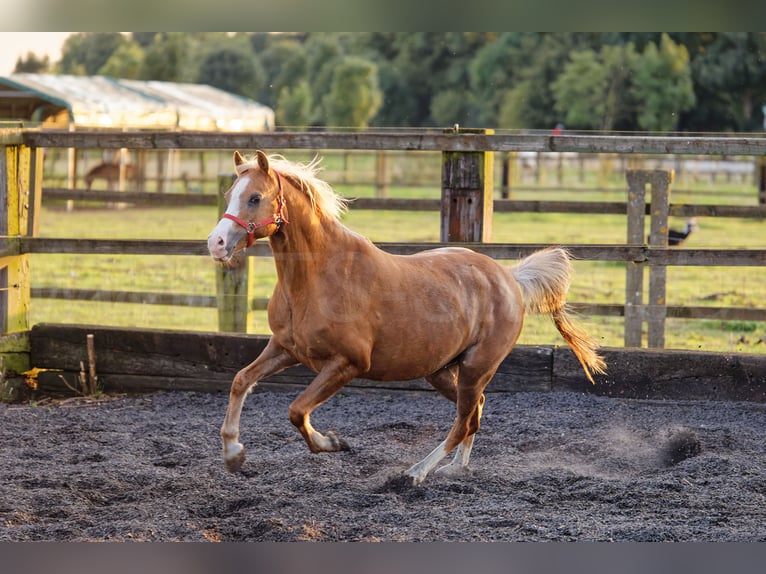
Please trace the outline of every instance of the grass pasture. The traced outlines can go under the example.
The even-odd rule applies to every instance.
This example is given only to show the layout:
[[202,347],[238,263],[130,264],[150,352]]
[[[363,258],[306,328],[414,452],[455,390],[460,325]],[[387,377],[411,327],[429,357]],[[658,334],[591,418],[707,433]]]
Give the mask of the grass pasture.
[[[31,260],[33,287],[143,291],[208,295],[215,295],[215,264],[205,256],[173,257],[134,255],[59,255],[33,254]],[[133,239],[184,239],[204,241],[217,218],[213,207],[111,209],[80,206],[70,213],[59,207],[45,207],[41,215],[40,233],[42,237]],[[30,311],[32,324],[43,322],[84,323],[117,326],[216,331],[217,323],[216,309],[45,299],[33,299]],[[766,283],[763,269],[736,267],[671,267],[668,271],[668,305],[762,307],[766,297]],[[496,213],[493,224],[494,242],[545,243],[622,243],[625,238],[625,217],[614,215],[526,214]],[[760,322],[668,319],[666,330],[666,348],[766,353],[766,324]],[[436,242],[439,236],[439,213],[433,212],[368,211],[351,209],[344,219],[345,224],[376,241]],[[570,300],[585,303],[623,303],[625,278],[623,263],[577,261]],[[764,221],[711,218],[700,221],[700,231],[688,239],[687,247],[765,248]],[[622,346],[623,318],[587,316],[580,318],[591,333],[606,346]],[[526,344],[558,344],[562,342],[548,318],[529,317],[520,342]],[[256,260],[253,266],[256,296],[268,297],[275,281],[273,262],[267,258]],[[250,332],[269,333],[265,312],[256,312]],[[360,189],[338,185],[337,190],[349,195],[360,195]],[[671,221],[671,226],[682,226],[684,221]],[[422,195],[422,188],[412,193]]]

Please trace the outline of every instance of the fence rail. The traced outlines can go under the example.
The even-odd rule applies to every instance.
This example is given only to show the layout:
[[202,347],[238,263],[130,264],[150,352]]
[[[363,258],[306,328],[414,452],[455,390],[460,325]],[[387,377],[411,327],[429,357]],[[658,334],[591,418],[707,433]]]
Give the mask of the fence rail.
[[[639,244],[629,245],[599,244],[560,244],[568,249],[575,259],[593,261],[610,261],[640,263],[668,266],[704,266],[745,267],[766,265],[766,249],[676,249]],[[0,258],[25,253],[109,255],[131,254],[150,255],[171,255],[208,256],[208,250],[205,241],[186,240],[62,239],[21,237],[8,239],[9,246],[0,253]],[[463,246],[498,260],[516,260],[551,245],[539,243],[474,243],[448,242],[419,243],[377,242],[377,246],[388,253],[400,255],[409,255],[428,249],[451,246]],[[271,256],[271,251],[267,243],[256,243],[245,251],[245,255],[261,257]]]
[[[151,206],[213,206],[217,204],[217,196],[209,194],[200,194],[81,190],[64,188],[43,188],[43,200],[70,200],[112,203],[124,203]],[[533,213],[619,214],[625,216],[627,209],[627,202],[536,200],[520,200],[494,199],[493,204],[494,212]],[[705,217],[766,218],[766,205],[745,206],[741,205],[695,205],[670,203],[669,208],[669,215],[681,217]],[[411,211],[438,211],[442,208],[440,199],[383,198],[359,197],[350,199],[349,205],[353,209]],[[651,202],[646,204],[646,214],[651,213]]]
[[444,133],[398,130],[394,132],[306,132],[232,133],[146,131],[92,132],[75,132],[52,130],[24,130],[19,141],[29,147],[72,147],[114,149],[126,148],[134,149],[323,149],[481,152],[486,151],[509,152],[520,151],[637,154],[743,155],[766,156],[766,135],[726,136],[567,135],[510,134]]

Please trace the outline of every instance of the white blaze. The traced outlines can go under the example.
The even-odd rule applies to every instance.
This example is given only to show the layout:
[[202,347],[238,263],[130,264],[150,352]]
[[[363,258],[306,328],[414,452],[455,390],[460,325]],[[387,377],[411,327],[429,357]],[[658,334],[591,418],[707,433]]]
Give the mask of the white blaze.
[[[208,238],[208,248],[211,256],[217,259],[224,258],[227,252],[226,238],[236,224],[234,221],[222,218],[213,229]],[[237,216],[237,211],[239,207],[242,194],[244,194],[249,184],[249,178],[245,177],[240,177],[232,190],[226,213],[230,215]]]

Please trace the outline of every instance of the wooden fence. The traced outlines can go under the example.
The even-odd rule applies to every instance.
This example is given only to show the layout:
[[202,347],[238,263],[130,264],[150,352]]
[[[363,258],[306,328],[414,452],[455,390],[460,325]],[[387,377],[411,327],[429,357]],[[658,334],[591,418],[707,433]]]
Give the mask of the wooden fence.
[[[41,156],[42,148],[163,149],[287,149],[422,150],[443,152],[442,200],[357,199],[354,209],[434,209],[442,211],[442,243],[469,242],[470,248],[498,259],[516,259],[544,246],[536,244],[483,244],[494,211],[513,211],[628,214],[628,239],[625,245],[567,245],[578,259],[626,262],[627,287],[625,305],[581,305],[584,313],[626,316],[625,346],[640,346],[643,323],[649,324],[649,346],[662,347],[665,317],[722,318],[766,321],[766,309],[691,307],[669,307],[664,304],[664,268],[669,265],[766,266],[766,250],[698,249],[671,250],[667,248],[667,216],[766,217],[766,206],[674,205],[667,201],[670,177],[664,171],[631,171],[627,202],[585,202],[492,200],[491,153],[517,151],[640,154],[749,155],[766,157],[766,137],[694,137],[550,135],[508,135],[455,131],[440,132],[284,133],[233,134],[180,132],[72,132],[41,130],[13,130],[1,134],[0,185],[4,195],[0,234],[0,319],[5,333],[29,330],[26,310],[31,296],[206,306],[219,306],[222,330],[244,331],[248,311],[265,307],[266,300],[224,296],[223,291],[205,298],[154,293],[123,293],[77,290],[32,290],[29,281],[29,253],[206,255],[203,241],[155,241],[47,239],[37,237],[38,213],[42,198],[94,199],[94,192],[71,189],[42,189]],[[179,201],[171,194],[116,192],[98,192],[99,200],[156,204]],[[441,244],[378,244],[388,252],[406,254]],[[246,272],[242,269],[218,284],[220,289],[242,289]],[[182,203],[212,204],[216,196],[183,195]],[[270,255],[268,244],[258,243],[247,252],[253,256]],[[643,242],[644,216],[651,216],[652,232],[648,243]],[[651,273],[648,301],[642,289],[644,273]],[[223,300],[235,302],[231,305],[221,305]]]

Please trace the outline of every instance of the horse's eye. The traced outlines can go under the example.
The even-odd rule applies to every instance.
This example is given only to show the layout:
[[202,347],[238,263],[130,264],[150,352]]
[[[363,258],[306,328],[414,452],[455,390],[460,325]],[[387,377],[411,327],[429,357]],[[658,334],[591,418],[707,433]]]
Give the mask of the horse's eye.
[[249,205],[256,205],[260,202],[261,198],[262,197],[258,194],[254,194],[249,197],[248,202]]

